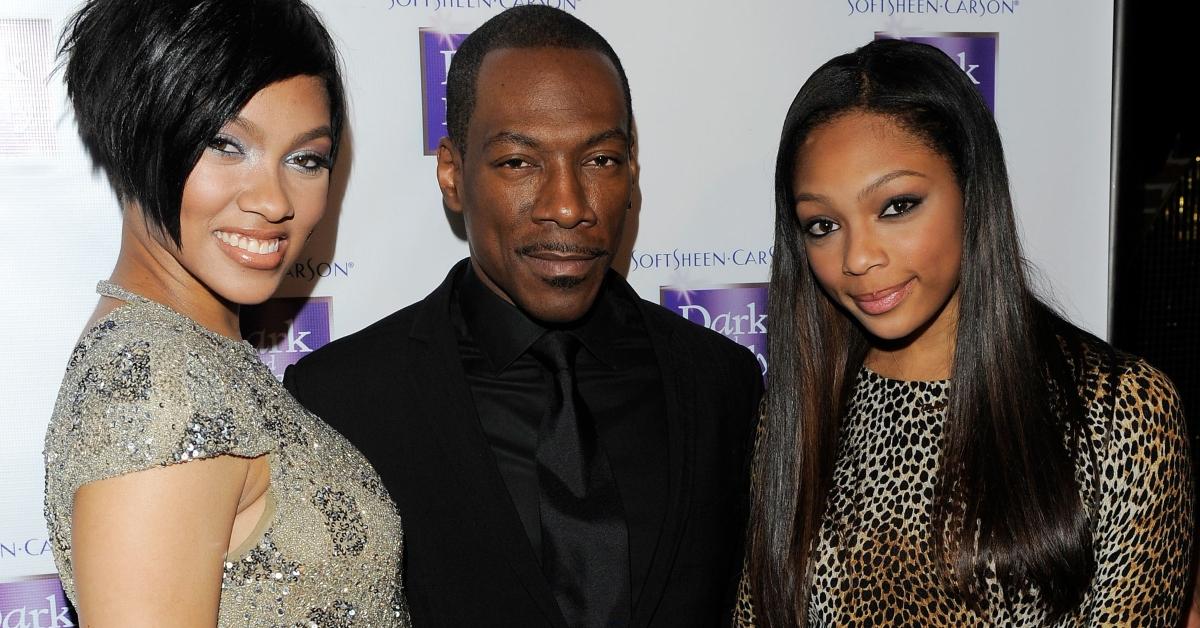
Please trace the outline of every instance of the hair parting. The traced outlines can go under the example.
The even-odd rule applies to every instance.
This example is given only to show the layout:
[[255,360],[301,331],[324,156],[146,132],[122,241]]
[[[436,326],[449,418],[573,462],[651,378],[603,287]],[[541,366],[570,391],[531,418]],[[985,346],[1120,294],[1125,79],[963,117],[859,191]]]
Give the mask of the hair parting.
[[810,132],[840,115],[855,111],[889,116],[949,160],[962,193],[964,207],[963,254],[959,285],[959,316],[931,527],[934,557],[943,586],[973,608],[982,604],[982,578],[991,573],[1011,592],[1035,585],[1053,620],[1077,605],[1095,569],[1088,510],[1081,501],[1074,460],[1094,455],[1082,433],[1081,375],[1069,356],[1080,334],[1034,296],[1026,281],[999,133],[985,103],[957,66],[939,49],[909,42],[881,40],[825,63],[800,89],[785,118],[776,165],[775,253],[769,298],[771,329],[765,425],[755,456],[755,483],[748,540],[748,574],[758,617],[764,626],[807,625],[813,551],[830,491],[842,418],[871,341],[867,334],[824,294],[809,266],[793,197],[793,180],[801,147]]

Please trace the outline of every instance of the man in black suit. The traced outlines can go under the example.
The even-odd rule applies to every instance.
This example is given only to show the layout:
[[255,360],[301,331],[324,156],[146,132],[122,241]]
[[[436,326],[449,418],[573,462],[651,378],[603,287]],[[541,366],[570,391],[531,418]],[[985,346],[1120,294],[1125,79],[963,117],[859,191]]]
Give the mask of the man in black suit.
[[617,56],[601,36],[568,13],[541,6],[521,6],[496,15],[460,44],[448,77],[448,133],[439,146],[437,175],[446,207],[463,216],[471,252],[427,298],[314,353],[287,371],[284,384],[302,403],[346,435],[376,467],[402,515],[406,540],[405,587],[413,621],[416,626],[681,626],[727,624],[739,567],[746,512],[747,457],[762,380],[752,353],[721,336],[641,299],[610,266],[631,204],[638,166],[627,79]]

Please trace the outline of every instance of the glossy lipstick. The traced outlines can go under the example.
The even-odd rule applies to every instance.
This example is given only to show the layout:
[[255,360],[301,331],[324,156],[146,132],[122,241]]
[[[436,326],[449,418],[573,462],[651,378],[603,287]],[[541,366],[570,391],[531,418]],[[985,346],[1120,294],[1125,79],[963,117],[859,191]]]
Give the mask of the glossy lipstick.
[[851,296],[858,308],[868,315],[881,315],[895,308],[910,294],[915,281],[915,277],[901,284],[868,293],[864,293]]
[[274,270],[282,264],[288,241],[284,232],[252,230],[217,230],[212,233],[222,251],[233,260],[246,267],[258,270]]

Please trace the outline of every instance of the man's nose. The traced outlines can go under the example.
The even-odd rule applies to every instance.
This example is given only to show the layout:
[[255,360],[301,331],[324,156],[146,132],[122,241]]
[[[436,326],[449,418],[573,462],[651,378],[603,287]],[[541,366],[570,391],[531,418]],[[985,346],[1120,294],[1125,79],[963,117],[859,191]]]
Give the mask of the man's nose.
[[545,178],[532,217],[537,222],[550,221],[565,229],[570,229],[578,226],[596,224],[597,217],[588,198],[582,176],[582,169],[569,163],[547,164]]

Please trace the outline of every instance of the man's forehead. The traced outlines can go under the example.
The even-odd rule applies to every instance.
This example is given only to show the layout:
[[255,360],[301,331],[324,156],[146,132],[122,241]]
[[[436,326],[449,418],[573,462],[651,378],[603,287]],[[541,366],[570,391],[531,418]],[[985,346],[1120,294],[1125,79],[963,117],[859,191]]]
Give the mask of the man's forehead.
[[[581,129],[575,128],[565,129],[568,136],[567,140],[586,147],[590,147],[614,141],[628,144],[630,140],[628,132],[620,127],[612,127],[588,134],[589,129]],[[515,129],[502,129],[484,138],[484,148],[501,145],[514,145],[536,150],[544,147],[542,138],[536,129],[529,133]]]
[[[480,64],[476,81],[476,91],[493,90],[515,80],[521,82],[536,82],[554,78],[573,80],[584,80],[613,88],[623,95],[621,80],[614,64],[604,53],[596,50],[546,46],[533,48],[498,48],[487,53]],[[606,81],[596,79],[612,79]]]
[[600,52],[586,49],[554,48],[506,48],[489,52],[477,78],[476,95],[470,133],[480,140],[489,141],[494,134],[549,124],[563,124],[604,127],[583,130],[585,136],[617,127],[628,136],[629,117],[620,78],[610,60]]

